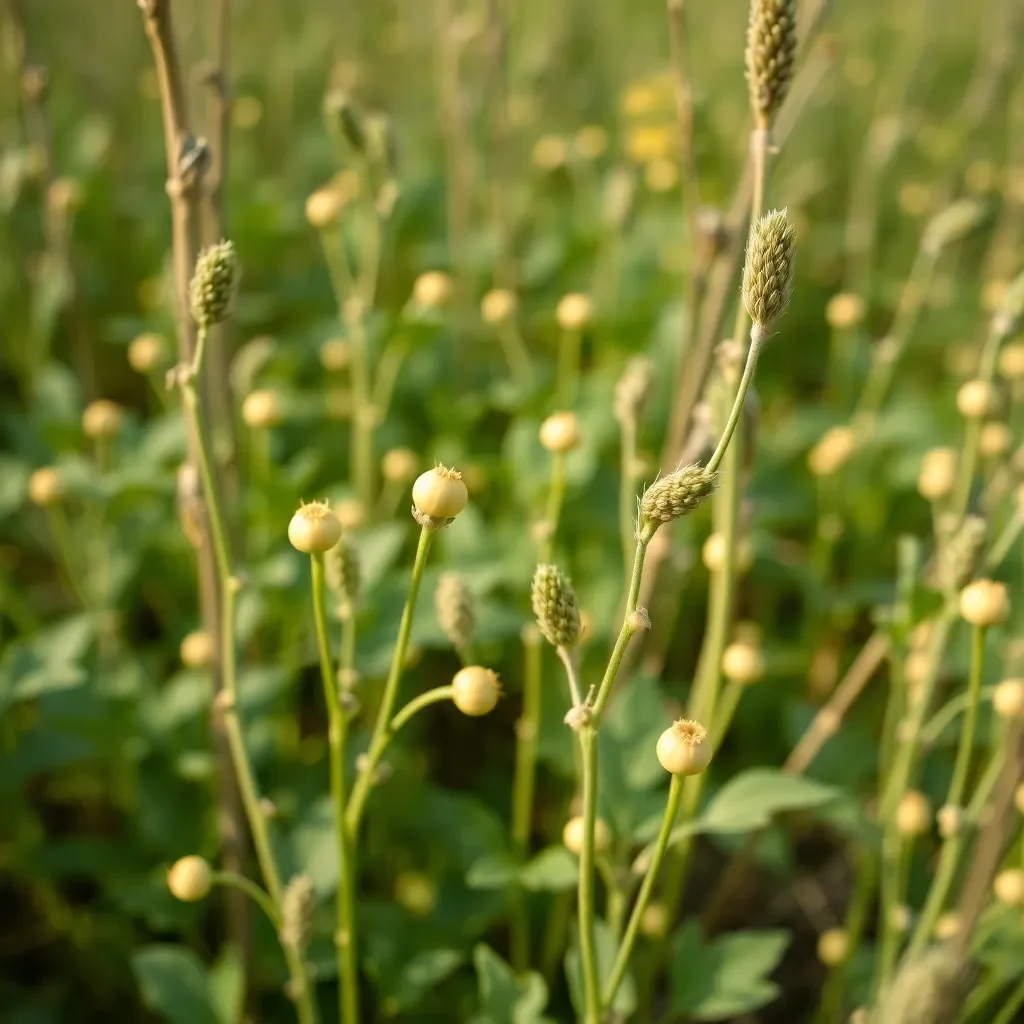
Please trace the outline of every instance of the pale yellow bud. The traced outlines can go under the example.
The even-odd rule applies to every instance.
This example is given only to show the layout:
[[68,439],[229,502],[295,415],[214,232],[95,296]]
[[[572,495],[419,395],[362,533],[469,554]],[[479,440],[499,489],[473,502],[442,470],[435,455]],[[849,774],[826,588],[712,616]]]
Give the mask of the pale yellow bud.
[[594,124],[585,126],[578,131],[574,140],[574,148],[578,156],[585,160],[596,160],[604,154],[608,146],[608,133],[603,126]]
[[764,673],[764,655],[759,645],[748,641],[737,641],[728,645],[723,653],[721,667],[723,675],[727,680],[744,685],[750,685],[759,681]]
[[956,398],[957,407],[960,413],[966,418],[979,419],[988,415],[993,411],[995,403],[995,396],[992,386],[984,380],[976,379],[964,383],[958,391]]
[[919,791],[911,790],[902,795],[897,807],[895,819],[896,827],[899,833],[905,836],[918,836],[923,834],[930,828],[932,816],[931,807],[927,797]]
[[1017,868],[1009,868],[998,873],[993,884],[993,890],[995,897],[999,902],[1014,907],[1024,907],[1024,870]]
[[849,940],[846,931],[840,927],[824,931],[818,938],[817,949],[818,958],[822,964],[828,967],[836,967],[847,959],[849,952]]
[[997,458],[1008,453],[1012,443],[1012,433],[1007,423],[995,421],[984,424],[979,439],[979,450],[982,456],[989,458]]
[[362,527],[366,521],[366,514],[362,503],[356,498],[346,498],[337,503],[334,511],[344,531],[349,532],[354,532]]
[[512,318],[516,311],[517,301],[515,293],[507,289],[493,289],[485,294],[481,302],[481,317],[486,323],[494,325],[503,323]]
[[254,429],[264,429],[279,425],[284,422],[285,414],[281,396],[275,391],[268,389],[258,389],[249,393],[243,401],[241,412],[242,419],[247,426]]
[[177,899],[186,902],[195,902],[204,899],[212,889],[212,870],[208,862],[202,857],[192,855],[181,858],[173,864],[167,875],[168,888]]
[[1024,679],[1015,679],[1002,680],[995,688],[992,699],[993,709],[1001,718],[1012,719],[1024,717]]
[[413,485],[412,492],[413,503],[419,512],[433,519],[444,520],[453,518],[461,512],[468,500],[468,490],[459,472],[439,465],[419,476]]
[[66,494],[66,485],[58,469],[51,467],[43,467],[34,471],[31,475],[28,482],[28,497],[32,503],[42,508],[51,506],[63,499]]
[[468,666],[457,672],[452,681],[452,701],[463,714],[474,717],[485,715],[495,708],[501,695],[501,689],[497,675],[492,670],[479,666]]
[[564,139],[556,135],[551,134],[542,136],[535,142],[532,152],[532,158],[534,166],[543,172],[551,172],[564,166],[568,159],[568,147]]
[[314,191],[306,200],[305,209],[306,218],[310,225],[316,229],[322,230],[335,223],[340,215],[343,205],[342,197],[337,190],[331,186],[324,186]]
[[712,755],[712,745],[705,728],[695,721],[680,719],[662,733],[657,742],[656,751],[658,759],[664,769],[674,775],[687,776],[696,775],[704,771],[710,762]]
[[952,448],[934,448],[924,454],[917,482],[918,492],[929,501],[938,501],[950,496],[956,483],[958,453]]
[[856,432],[849,426],[836,426],[828,430],[811,450],[808,456],[808,465],[812,473],[817,476],[829,476],[839,471],[849,460],[856,450],[858,445]]
[[667,932],[670,922],[670,917],[668,909],[664,903],[656,900],[650,902],[645,909],[640,922],[640,931],[646,937],[652,939],[662,938]]
[[[564,827],[562,837],[564,846],[572,853],[579,855],[583,849],[584,841],[585,822],[583,816],[575,816],[568,821]],[[611,847],[612,837],[609,827],[601,818],[596,818],[594,826],[594,848],[596,853],[604,853]]]
[[1002,350],[999,357],[999,371],[1004,378],[1011,381],[1016,381],[1024,379],[1024,343],[1014,343],[1005,346]]
[[395,902],[417,917],[426,917],[431,913],[436,905],[438,892],[436,883],[426,875],[415,871],[404,871],[395,879],[394,896]]
[[962,808],[948,804],[941,807],[936,814],[936,819],[940,836],[947,838],[955,836],[962,830],[964,822],[964,814]]
[[842,330],[849,329],[862,323],[865,315],[865,307],[863,299],[854,293],[841,292],[833,296],[827,303],[825,313],[827,323],[834,328]]
[[[720,572],[724,566],[725,560],[725,544],[723,536],[717,532],[709,535],[702,547],[702,561],[709,572]],[[748,572],[753,563],[753,554],[749,539],[743,537],[737,542],[736,557],[736,569],[741,573]]]
[[423,309],[433,309],[443,307],[450,301],[453,291],[453,283],[451,278],[446,272],[434,270],[423,273],[414,282],[413,297],[416,304]]
[[985,627],[992,626],[1005,621],[1009,614],[1009,599],[1006,584],[986,579],[978,579],[963,588],[960,595],[960,614],[971,625]]
[[581,436],[578,418],[575,413],[566,411],[554,413],[542,422],[539,433],[541,445],[549,451],[555,453],[565,453],[579,447]]
[[384,479],[392,483],[407,483],[415,479],[419,469],[419,460],[415,452],[406,447],[399,447],[388,450],[383,457],[381,466]]
[[108,440],[116,436],[122,428],[124,423],[124,411],[117,403],[108,400],[100,399],[91,403],[85,408],[82,418],[82,428],[86,437],[92,440]]
[[185,667],[195,669],[208,666],[212,662],[213,654],[213,645],[211,635],[206,630],[195,630],[185,635],[181,642],[179,650],[180,660]]
[[320,361],[325,370],[332,372],[340,372],[345,370],[349,367],[351,360],[351,347],[348,340],[344,338],[331,338],[322,343],[319,353]]
[[556,317],[558,324],[566,331],[579,331],[585,329],[591,321],[593,313],[593,305],[589,296],[579,293],[571,293],[562,297],[556,308]]
[[288,527],[289,542],[299,551],[308,554],[324,554],[336,545],[341,536],[342,530],[341,524],[326,502],[316,501],[301,505],[293,516]]
[[143,375],[148,375],[157,371],[165,365],[167,358],[167,347],[163,338],[158,334],[146,333],[138,336],[128,345],[127,358],[130,366],[136,372]]
[[941,941],[953,939],[959,935],[962,927],[961,915],[955,911],[949,911],[940,915],[936,922],[934,932],[935,938]]

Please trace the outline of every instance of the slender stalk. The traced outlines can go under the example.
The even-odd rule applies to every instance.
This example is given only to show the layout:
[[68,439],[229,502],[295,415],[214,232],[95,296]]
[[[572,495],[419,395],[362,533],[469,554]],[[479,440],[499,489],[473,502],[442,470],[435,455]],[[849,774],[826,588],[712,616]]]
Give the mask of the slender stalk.
[[623,565],[628,568],[635,541],[636,489],[635,467],[637,458],[637,424],[633,415],[627,415],[621,421],[619,511],[619,523],[623,557]]
[[603,992],[602,1001],[604,1007],[610,1006],[625,975],[644,913],[649,903],[660,868],[678,812],[683,789],[681,776],[672,775],[663,821],[653,853],[632,911],[610,975]]
[[582,330],[574,328],[565,328],[560,331],[557,353],[556,393],[560,404],[563,408],[570,409],[574,407],[578,396],[581,365]]
[[533,371],[532,360],[517,325],[510,321],[496,325],[495,332],[501,346],[510,371],[514,379],[521,384],[527,383],[532,377]]
[[1013,1024],[1021,1007],[1024,1006],[1024,980],[1021,980],[1014,989],[996,1017],[992,1019],[992,1024]]
[[985,560],[985,566],[990,571],[999,567],[1008,555],[1024,529],[1024,515],[1016,510],[994,543]]
[[597,774],[597,732],[591,726],[585,726],[578,732],[582,762],[584,840],[580,855],[578,889],[579,946],[583,977],[585,1004],[584,1021],[588,1024],[601,1024],[601,999],[594,933],[594,837],[596,818]]
[[557,532],[565,494],[565,455],[562,451],[552,453],[551,474],[545,517],[543,524],[544,532],[540,546],[540,557],[542,562],[549,562],[553,558]]
[[751,330],[750,343],[743,371],[728,421],[719,442],[706,467],[708,473],[716,472],[722,460],[741,418],[747,393],[754,376],[763,336],[756,324]]
[[354,888],[354,842],[350,851],[344,815],[346,794],[345,768],[348,722],[340,701],[337,681],[331,660],[325,597],[323,554],[312,554],[311,559],[312,596],[322,682],[328,714],[328,737],[330,756],[330,784],[335,824],[335,837],[338,866],[338,883],[336,895],[336,925],[335,938],[339,991],[339,1018],[345,1024],[357,1024],[359,1017],[358,999],[357,946]]
[[346,826],[353,838],[357,835],[360,822],[376,771],[391,738],[390,724],[406,657],[415,609],[425,566],[433,535],[430,529],[422,526],[411,577],[409,593],[404,607],[392,660],[381,703],[372,733],[365,766],[357,778],[346,807]]
[[213,884],[233,888],[243,893],[252,899],[263,911],[276,930],[280,928],[281,918],[277,907],[266,891],[246,877],[236,872],[230,871],[218,871],[213,873],[212,880]]
[[396,733],[418,712],[433,704],[452,699],[454,692],[453,686],[448,685],[431,689],[417,696],[407,703],[393,718],[390,725],[390,732],[392,736]]
[[83,609],[91,608],[92,600],[88,593],[88,589],[83,583],[81,570],[78,566],[76,550],[65,509],[59,505],[51,505],[46,510],[50,530],[69,586],[74,596]]
[[890,979],[899,953],[901,933],[898,919],[899,909],[904,903],[908,871],[913,840],[898,833],[893,822],[886,822],[882,848],[880,887],[881,901],[881,934],[880,949],[876,964],[875,988],[876,994],[882,992]]

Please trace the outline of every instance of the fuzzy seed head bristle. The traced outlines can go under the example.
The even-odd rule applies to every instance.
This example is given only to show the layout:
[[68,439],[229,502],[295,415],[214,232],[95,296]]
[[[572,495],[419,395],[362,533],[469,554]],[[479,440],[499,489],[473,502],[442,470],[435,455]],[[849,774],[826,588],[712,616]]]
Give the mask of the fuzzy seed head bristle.
[[956,1017],[961,995],[962,972],[955,950],[948,944],[943,943],[931,947],[920,954],[906,959],[880,1002],[875,1019],[878,1024],[944,1024]]
[[355,603],[359,594],[361,583],[361,569],[357,548],[348,534],[343,533],[340,541],[325,555],[325,575],[328,585],[342,600],[350,605]]
[[714,491],[716,475],[709,473],[698,464],[685,466],[658,480],[646,489],[640,500],[639,515],[641,531],[652,533],[660,526],[695,511]]
[[580,612],[577,598],[569,577],[555,565],[543,564],[537,567],[532,581],[531,602],[538,626],[545,638],[555,647],[570,647],[578,642],[581,632]]
[[435,609],[438,622],[448,639],[457,649],[465,647],[471,640],[475,627],[475,618],[470,595],[459,572],[449,571],[440,577],[435,595]]
[[694,720],[680,719],[673,723],[672,728],[677,737],[684,742],[692,744],[698,744],[704,742],[707,738],[707,730],[698,722]]
[[312,880],[306,874],[300,874],[291,879],[285,889],[282,898],[280,937],[282,944],[287,948],[303,951],[308,948],[312,936],[313,914],[316,903],[316,896]]
[[797,0],[751,0],[745,57],[747,78],[752,109],[762,127],[770,125],[786,97],[793,73],[797,44]]
[[208,328],[225,320],[231,311],[238,282],[239,268],[233,244],[229,241],[223,241],[206,248],[198,256],[190,285],[190,305],[193,318],[200,327]]
[[786,209],[772,211],[761,217],[753,227],[743,274],[743,302],[753,324],[765,332],[784,314],[792,295],[795,264],[795,230],[789,222]]

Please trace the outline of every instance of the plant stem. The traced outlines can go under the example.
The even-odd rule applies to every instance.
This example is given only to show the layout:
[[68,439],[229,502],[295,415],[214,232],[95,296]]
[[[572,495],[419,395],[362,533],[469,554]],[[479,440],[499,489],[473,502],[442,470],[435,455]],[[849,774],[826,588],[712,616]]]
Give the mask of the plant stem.
[[393,718],[390,725],[390,733],[393,737],[416,713],[433,704],[452,699],[454,692],[453,686],[448,685],[431,689],[417,696],[407,703]]
[[579,864],[578,890],[579,946],[584,986],[586,1024],[599,1024],[601,1015],[601,999],[594,933],[594,841],[596,817],[597,777],[597,732],[590,726],[584,726],[579,732],[582,768],[584,834]]
[[344,815],[346,794],[345,773],[347,719],[341,705],[337,681],[331,659],[326,609],[323,554],[312,554],[311,559],[312,596],[322,682],[328,714],[328,736],[330,756],[330,785],[334,816],[336,851],[338,866],[338,883],[336,895],[336,925],[335,938],[339,992],[339,1019],[346,1024],[357,1024],[359,1017],[358,999],[357,946],[354,888],[354,842],[350,851]]
[[543,524],[545,532],[540,547],[540,558],[542,562],[549,562],[553,559],[556,539],[565,493],[565,454],[561,452],[552,452],[551,475],[545,517]]
[[233,888],[242,892],[251,898],[263,911],[276,930],[280,928],[281,920],[279,912],[273,901],[266,891],[246,877],[236,872],[230,871],[218,871],[213,873],[212,880],[213,884]]
[[716,472],[723,458],[741,418],[746,395],[754,376],[763,335],[759,325],[753,325],[750,334],[750,343],[744,368],[726,426],[715,450],[705,467],[708,473]]
[[561,407],[565,409],[573,409],[578,396],[581,358],[582,334],[581,329],[568,328],[561,330],[558,345],[556,392]]
[[390,741],[389,725],[393,714],[408,647],[414,614],[424,570],[434,531],[424,526],[421,530],[412,573],[409,592],[403,611],[390,669],[368,749],[365,767],[357,778],[346,808],[346,825],[353,839],[357,835],[365,804],[372,786],[377,767]]
[[990,571],[997,569],[1007,556],[1024,528],[1024,515],[1019,511],[1015,510],[1013,514],[996,540],[985,560],[985,567]]
[[610,1006],[625,975],[643,916],[652,895],[655,883],[678,812],[683,789],[681,776],[672,775],[662,826],[657,839],[655,848],[632,911],[609,978],[602,997],[604,1007]]
[[637,456],[637,421],[632,415],[627,415],[621,421],[619,512],[619,520],[624,568],[628,568],[635,541],[636,491],[635,467]]

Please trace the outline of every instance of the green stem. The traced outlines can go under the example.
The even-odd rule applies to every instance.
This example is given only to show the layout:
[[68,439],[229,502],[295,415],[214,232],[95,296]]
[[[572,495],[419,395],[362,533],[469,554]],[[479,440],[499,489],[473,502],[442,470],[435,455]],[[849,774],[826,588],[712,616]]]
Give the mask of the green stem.
[[394,717],[391,722],[389,731],[393,737],[416,713],[433,704],[453,698],[454,690],[452,686],[448,685],[431,689],[417,696],[407,703]]
[[620,532],[624,567],[628,567],[635,540],[636,494],[635,466],[637,455],[637,422],[631,415],[627,415],[621,422],[620,469],[619,509]]
[[389,724],[393,714],[410,638],[413,618],[433,533],[430,529],[424,526],[421,530],[411,578],[409,592],[403,611],[390,669],[368,749],[365,767],[357,778],[346,808],[346,825],[353,838],[357,833],[378,765],[390,740]]
[[671,781],[663,820],[653,853],[632,911],[609,978],[603,993],[603,1004],[606,1008],[611,1005],[626,972],[644,913],[647,909],[677,815],[683,790],[682,777],[673,774]]
[[559,335],[556,392],[560,405],[566,409],[572,409],[576,403],[579,387],[582,338],[582,332],[577,329],[563,329]]
[[1013,1024],[1017,1019],[1018,1010],[1024,1005],[1024,980],[1021,980],[1003,1006],[996,1017],[992,1019],[992,1024]]
[[213,884],[237,889],[251,898],[263,911],[276,930],[280,929],[281,919],[277,908],[266,891],[244,876],[232,871],[221,870],[213,873],[212,880]]
[[71,591],[83,609],[88,610],[92,607],[92,601],[82,580],[82,575],[78,566],[76,552],[69,523],[64,508],[57,505],[50,505],[46,510],[50,530]]
[[328,736],[330,755],[330,785],[334,816],[336,851],[338,866],[338,883],[336,895],[336,922],[335,941],[339,989],[339,1019],[346,1024],[357,1024],[359,1016],[358,1000],[357,947],[354,889],[354,842],[350,851],[344,816],[346,791],[345,774],[347,719],[341,705],[337,681],[331,659],[325,596],[323,553],[311,555],[312,596],[322,682],[328,714]]
[[565,493],[565,453],[555,451],[552,456],[550,482],[545,517],[543,525],[545,532],[541,545],[540,557],[542,562],[549,562],[553,559],[556,539]]
[[990,571],[997,569],[1007,556],[1024,528],[1024,516],[1019,511],[1015,511],[995,542],[985,560],[985,568]]
[[530,381],[533,371],[531,358],[518,328],[514,322],[509,322],[496,325],[496,332],[512,374],[519,383],[524,384]]
[[912,843],[912,838],[899,835],[893,822],[887,822],[883,840],[881,882],[881,942],[876,967],[875,992],[882,993],[891,976],[899,953],[901,931],[897,926],[899,909],[903,904]]
[[763,329],[758,325],[753,325],[750,334],[750,341],[745,364],[727,424],[715,450],[707,464],[706,469],[709,474],[717,471],[741,418],[746,395],[755,373],[760,348],[764,335]]
[[579,949],[582,967],[585,1008],[584,1021],[588,1024],[599,1024],[601,1000],[594,930],[594,871],[597,777],[597,732],[590,726],[584,726],[579,733],[582,768],[584,833],[579,862],[578,891]]

